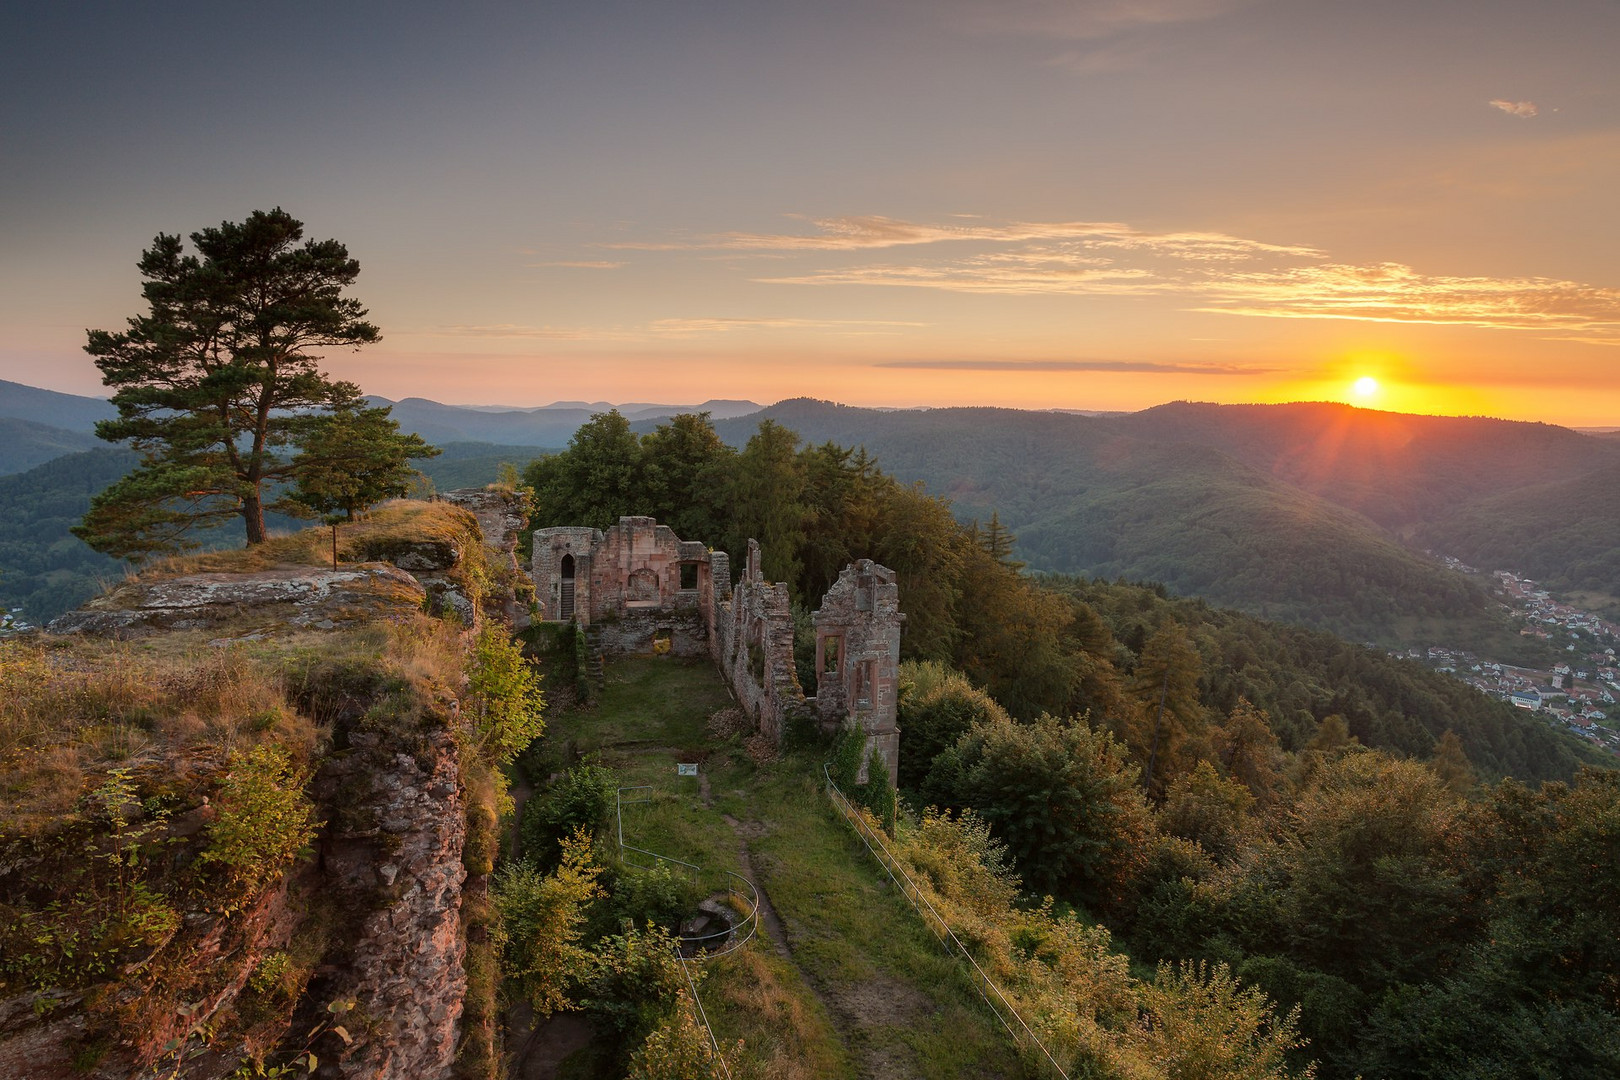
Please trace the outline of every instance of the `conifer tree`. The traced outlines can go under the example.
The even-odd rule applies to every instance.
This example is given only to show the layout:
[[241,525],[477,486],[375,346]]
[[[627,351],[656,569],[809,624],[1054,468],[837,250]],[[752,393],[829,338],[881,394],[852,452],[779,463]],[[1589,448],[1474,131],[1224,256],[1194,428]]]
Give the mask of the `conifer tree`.
[[1150,795],[1162,792],[1167,774],[1171,773],[1183,743],[1202,726],[1202,711],[1197,690],[1202,663],[1185,629],[1180,623],[1170,619],[1145,642],[1134,675],[1134,689],[1142,710],[1141,720],[1130,734],[1129,743],[1143,762],[1143,787]]
[[89,331],[86,351],[94,356],[120,415],[97,424],[97,435],[112,442],[127,440],[142,456],[138,469],[97,496],[76,534],[96,549],[122,558],[187,547],[183,533],[193,525],[241,516],[249,545],[265,540],[264,511],[279,486],[295,480],[299,470],[285,449],[300,443],[332,408],[358,408],[361,394],[355,384],[332,380],[318,367],[321,349],[361,347],[381,337],[358,300],[344,295],[360,268],[338,240],[303,241],[303,224],[279,208],[191,234],[196,254],[186,254],[179,235],[159,234],[139,262],[148,312],[130,318],[124,332]]

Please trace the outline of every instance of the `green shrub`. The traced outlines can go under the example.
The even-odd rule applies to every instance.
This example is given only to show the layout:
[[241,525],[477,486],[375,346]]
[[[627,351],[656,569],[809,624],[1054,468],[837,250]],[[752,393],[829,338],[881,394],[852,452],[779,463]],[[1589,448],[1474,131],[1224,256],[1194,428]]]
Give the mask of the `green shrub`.
[[222,880],[224,910],[231,911],[280,873],[306,849],[318,829],[313,807],[302,791],[307,778],[304,771],[294,767],[285,748],[268,744],[233,753],[216,802],[217,814],[208,831],[208,843],[199,856],[201,866],[217,868]]
[[560,841],[581,829],[593,836],[599,834],[614,806],[617,778],[610,769],[586,763],[571,769],[543,795],[529,800],[525,806],[520,831],[520,837],[523,857],[533,865],[543,868],[555,865]]

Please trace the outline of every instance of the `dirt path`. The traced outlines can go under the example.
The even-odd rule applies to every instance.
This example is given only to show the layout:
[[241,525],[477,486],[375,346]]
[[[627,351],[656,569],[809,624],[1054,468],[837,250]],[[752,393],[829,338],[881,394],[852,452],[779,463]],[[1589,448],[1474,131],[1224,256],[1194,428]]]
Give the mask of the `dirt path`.
[[754,884],[758,896],[760,921],[767,935],[771,940],[777,952],[785,959],[792,960],[791,950],[784,927],[772,904],[753,863],[743,826],[729,815],[722,815],[723,820],[737,836],[739,861],[742,875]]

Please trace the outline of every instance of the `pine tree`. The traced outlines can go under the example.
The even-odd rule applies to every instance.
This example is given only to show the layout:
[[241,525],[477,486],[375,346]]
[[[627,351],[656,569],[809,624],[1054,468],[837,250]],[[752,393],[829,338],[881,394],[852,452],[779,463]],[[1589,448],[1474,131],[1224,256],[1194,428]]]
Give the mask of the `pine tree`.
[[360,406],[360,392],[354,384],[332,380],[318,368],[320,348],[357,348],[381,337],[358,300],[342,295],[358,276],[359,266],[337,240],[303,242],[303,225],[280,208],[191,234],[197,254],[185,254],[180,236],[159,234],[139,262],[148,312],[129,318],[126,331],[90,330],[86,349],[95,359],[120,415],[97,424],[97,435],[113,442],[127,440],[142,456],[138,469],[97,496],[83,522],[73,531],[95,549],[123,558],[188,547],[184,534],[193,525],[241,516],[249,545],[265,540],[265,507],[300,471],[286,451],[320,425],[327,410]]

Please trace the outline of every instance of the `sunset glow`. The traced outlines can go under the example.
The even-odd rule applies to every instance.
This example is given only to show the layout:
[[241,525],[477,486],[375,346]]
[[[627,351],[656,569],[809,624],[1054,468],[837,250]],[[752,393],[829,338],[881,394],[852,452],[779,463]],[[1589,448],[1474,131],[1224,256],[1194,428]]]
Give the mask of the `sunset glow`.
[[[158,231],[182,234],[278,204],[306,222],[309,235],[341,239],[364,268],[354,290],[384,332],[379,346],[327,358],[329,369],[378,395],[521,407],[564,399],[625,402],[812,396],[874,406],[992,405],[1129,411],[1180,398],[1214,401],[1336,400],[1386,410],[1474,412],[1579,425],[1620,424],[1620,280],[1611,254],[1620,238],[1620,91],[1605,44],[1620,39],[1620,7],[1584,4],[1535,21],[1510,4],[1444,2],[1383,10],[1321,4],[887,0],[831,12],[768,2],[738,13],[712,4],[448,9],[406,2],[384,30],[360,12],[293,3],[272,31],[230,6],[194,6],[165,23],[116,4],[91,21],[38,4],[10,26],[15,62],[1,69],[8,155],[31,164],[0,179],[0,377],[83,394],[101,392],[82,331],[120,325],[139,303],[138,255]],[[243,70],[281,70],[295,54],[309,77],[264,86],[229,80],[205,94],[166,64],[167,43],[183,40],[196,56],[238,53]]]

